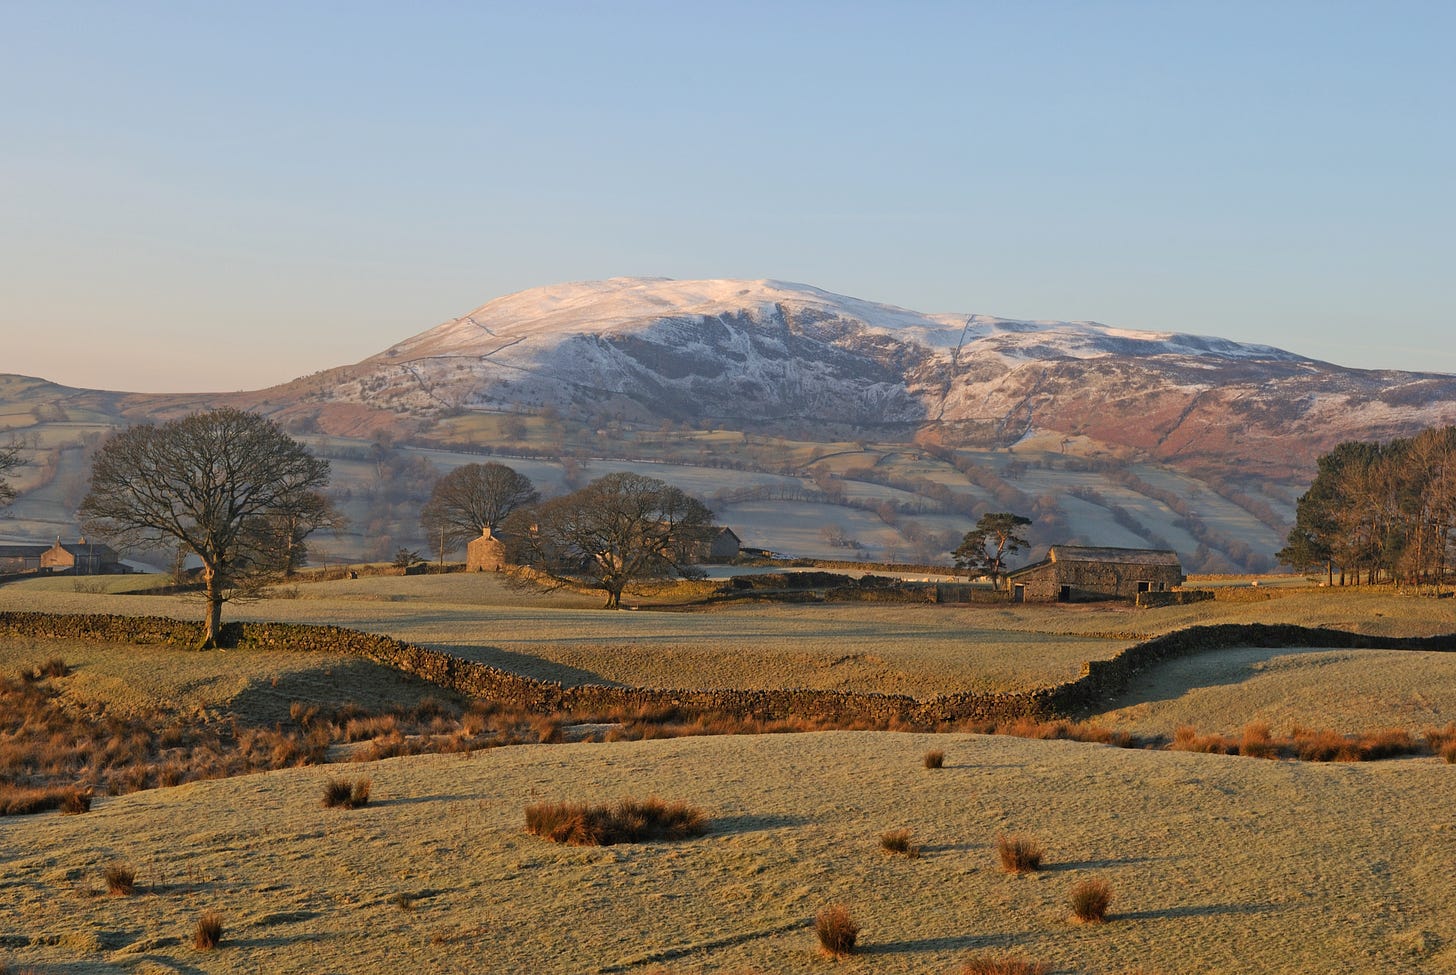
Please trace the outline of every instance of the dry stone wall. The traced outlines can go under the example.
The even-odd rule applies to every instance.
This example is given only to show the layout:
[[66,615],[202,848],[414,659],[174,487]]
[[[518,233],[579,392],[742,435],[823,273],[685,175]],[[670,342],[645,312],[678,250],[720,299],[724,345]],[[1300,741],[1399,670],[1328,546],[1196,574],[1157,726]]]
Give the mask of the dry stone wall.
[[[1195,627],[1140,642],[1111,659],[1087,662],[1080,677],[1056,686],[1016,692],[950,694],[921,700],[904,695],[802,689],[720,690],[637,688],[600,685],[567,686],[525,677],[461,657],[376,634],[326,625],[230,622],[222,627],[225,644],[262,650],[349,653],[410,674],[470,698],[490,700],[537,713],[573,712],[603,714],[671,709],[684,714],[722,713],[765,720],[800,718],[847,726],[931,729],[959,723],[1074,717],[1093,711],[1129,687],[1139,673],[1165,660],[1234,646],[1405,649],[1449,652],[1456,649],[1456,634],[1426,638],[1391,638],[1291,625],[1231,624]],[[0,636],[46,637],[193,647],[201,640],[201,623],[154,617],[0,612]]]

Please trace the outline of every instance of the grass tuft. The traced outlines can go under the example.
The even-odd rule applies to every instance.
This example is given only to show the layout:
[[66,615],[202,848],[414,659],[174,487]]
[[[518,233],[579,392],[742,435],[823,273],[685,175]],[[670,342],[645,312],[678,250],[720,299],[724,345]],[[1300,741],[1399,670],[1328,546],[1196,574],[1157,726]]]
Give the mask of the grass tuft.
[[902,855],[910,859],[918,859],[921,854],[921,847],[912,841],[912,835],[910,829],[900,829],[885,832],[880,835],[879,842],[881,849],[888,853]]
[[1039,870],[1044,856],[1041,846],[1033,839],[1023,835],[1015,834],[1003,835],[996,838],[996,847],[1000,864],[1003,870],[1012,873],[1027,873]]
[[216,911],[210,911],[203,914],[199,919],[194,929],[193,940],[194,949],[205,951],[215,949],[221,941],[223,933],[223,924],[222,915]]
[[107,865],[104,869],[104,875],[108,892],[114,896],[130,896],[136,892],[135,870],[131,865],[119,862]]
[[1046,975],[1050,968],[1044,963],[1003,956],[979,955],[967,959],[960,971],[960,975]]
[[927,769],[943,769],[945,756],[943,751],[939,750],[932,750],[925,753],[923,760],[924,767]]
[[346,778],[328,779],[324,786],[322,804],[324,808],[358,809],[368,804],[373,780],[366,778],[351,780]]
[[1086,923],[1101,923],[1106,920],[1112,894],[1110,885],[1105,881],[1094,879],[1088,879],[1075,884],[1071,889],[1069,897],[1073,915],[1077,920]]
[[709,822],[707,814],[702,810],[682,802],[669,803],[655,797],[644,800],[623,799],[613,805],[592,805],[566,802],[534,804],[525,808],[526,832],[560,843],[581,846],[592,846],[665,840],[680,840],[705,833]]
[[822,951],[831,958],[838,959],[854,953],[860,928],[853,920],[848,908],[842,904],[832,904],[819,911],[815,918],[815,931]]

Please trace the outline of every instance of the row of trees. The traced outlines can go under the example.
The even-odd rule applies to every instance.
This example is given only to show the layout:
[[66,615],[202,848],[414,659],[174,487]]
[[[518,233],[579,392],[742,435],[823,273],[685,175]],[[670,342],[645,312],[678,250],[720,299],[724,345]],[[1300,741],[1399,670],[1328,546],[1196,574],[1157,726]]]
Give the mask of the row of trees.
[[[306,538],[320,528],[339,525],[340,518],[323,492],[330,477],[329,462],[316,458],[268,419],[225,407],[157,425],[140,425],[112,435],[96,453],[88,491],[78,510],[87,531],[135,547],[173,546],[200,559],[206,612],[201,647],[218,646],[223,604],[289,572],[304,562]],[[457,546],[487,530],[502,531],[511,542],[513,560],[561,581],[584,582],[607,593],[607,606],[619,606],[622,591],[631,581],[689,572],[696,551],[712,529],[711,513],[700,501],[661,481],[631,473],[610,474],[570,494],[543,503],[528,479],[502,464],[468,464],[439,480],[422,514],[422,525],[445,546]],[[18,448],[0,449],[0,475],[18,465]],[[0,478],[0,500],[11,497],[9,486]]]
[[1415,437],[1382,443],[1357,441],[1344,443],[1319,459],[1316,476],[1308,491],[1297,502],[1295,525],[1277,559],[1297,569],[1323,568],[1331,585],[1338,574],[1340,584],[1394,580],[1415,584],[1441,581],[1447,574],[1456,537],[1456,425],[1424,431]]

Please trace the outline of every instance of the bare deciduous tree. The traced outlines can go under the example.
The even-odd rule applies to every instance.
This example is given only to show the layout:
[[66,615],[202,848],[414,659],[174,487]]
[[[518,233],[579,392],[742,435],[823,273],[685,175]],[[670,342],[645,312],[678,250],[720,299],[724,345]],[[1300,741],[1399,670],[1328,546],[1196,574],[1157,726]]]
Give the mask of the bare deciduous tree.
[[535,503],[540,497],[529,478],[503,464],[492,462],[486,464],[470,463],[457,468],[439,479],[419,517],[427,538],[441,549],[441,558],[445,550],[473,540],[488,529],[493,533],[498,532],[505,519],[517,508]]
[[319,493],[329,479],[329,463],[315,458],[269,420],[254,414],[226,408],[191,415],[159,426],[141,425],[115,434],[103,444],[94,460],[89,490],[79,509],[87,530],[127,544],[155,544],[174,540],[201,559],[207,609],[201,648],[217,647],[221,623],[221,610],[230,593],[259,574],[280,571],[292,557],[293,548],[270,545],[277,523],[289,523],[289,542],[298,543],[323,522],[328,506]]
[[632,582],[696,574],[691,563],[712,529],[712,514],[701,501],[660,480],[633,473],[613,473],[596,480],[576,492],[515,513],[507,526],[507,537],[514,561],[539,569],[559,579],[567,579],[607,593],[606,608],[619,607],[622,591]]

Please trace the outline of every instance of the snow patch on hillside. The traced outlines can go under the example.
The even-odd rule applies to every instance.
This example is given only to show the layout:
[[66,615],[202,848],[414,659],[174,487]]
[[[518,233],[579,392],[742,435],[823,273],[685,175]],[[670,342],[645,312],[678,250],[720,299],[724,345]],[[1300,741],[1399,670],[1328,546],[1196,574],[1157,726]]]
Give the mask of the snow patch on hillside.
[[1083,359],[1115,355],[1170,355],[1240,359],[1298,360],[1303,358],[1269,346],[1241,344],[1224,339],[1161,331],[1140,331],[1088,322],[1029,321],[974,314],[930,314],[836,294],[806,285],[770,280],[679,280],[656,278],[617,278],[536,288],[495,299],[464,316],[409,339],[385,354],[394,359],[449,355],[529,359],[543,340],[557,341],[569,335],[607,336],[654,330],[665,321],[746,315],[760,325],[778,321],[782,313],[840,320],[870,333],[942,352],[959,349],[962,355],[996,355],[1011,360],[1058,358]]

